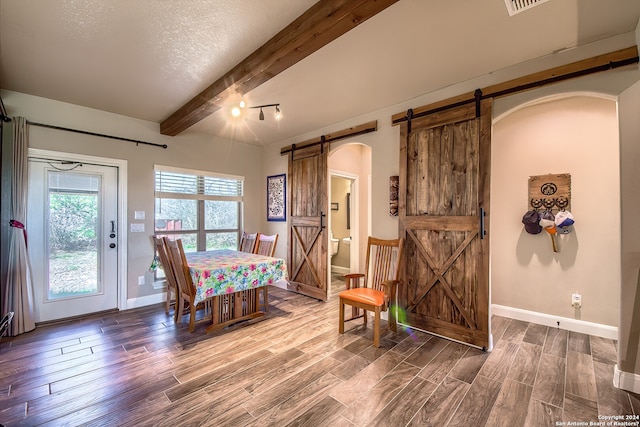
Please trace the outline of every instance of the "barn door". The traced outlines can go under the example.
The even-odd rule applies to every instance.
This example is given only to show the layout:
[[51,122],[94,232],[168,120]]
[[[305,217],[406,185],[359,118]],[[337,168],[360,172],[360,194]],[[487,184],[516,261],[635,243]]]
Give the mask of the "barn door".
[[400,158],[399,216],[400,236],[405,238],[404,263],[404,279],[398,302],[404,313],[399,314],[399,320],[407,325],[476,346],[489,348],[489,279],[488,275],[489,253],[488,227],[491,111],[491,103],[489,99],[478,105],[472,104],[404,122],[401,129]]
[[288,285],[288,289],[322,300],[327,301],[327,245],[326,214],[328,205],[327,196],[327,175],[328,171],[327,160],[329,144],[323,141],[320,144],[298,149],[294,149],[290,152],[288,165],[290,210],[288,247],[290,279]]

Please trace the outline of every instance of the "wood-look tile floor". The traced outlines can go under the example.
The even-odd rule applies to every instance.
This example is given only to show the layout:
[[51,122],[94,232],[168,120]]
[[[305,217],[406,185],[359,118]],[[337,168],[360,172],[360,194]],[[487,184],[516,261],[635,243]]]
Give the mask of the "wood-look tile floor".
[[270,310],[266,317],[206,335],[202,322],[193,334],[188,333],[187,317],[177,326],[160,305],[36,328],[34,332],[0,341],[0,423],[6,426],[203,426],[395,426],[413,425],[458,426],[557,426],[564,422],[598,422],[601,415],[630,415],[640,413],[640,397],[612,387],[613,367],[617,357],[615,341],[499,317],[492,318],[495,349],[488,353],[417,331],[385,332],[380,349],[372,348],[372,330],[352,321],[344,335],[338,335],[338,303],[335,296],[326,303],[275,288],[270,291]]

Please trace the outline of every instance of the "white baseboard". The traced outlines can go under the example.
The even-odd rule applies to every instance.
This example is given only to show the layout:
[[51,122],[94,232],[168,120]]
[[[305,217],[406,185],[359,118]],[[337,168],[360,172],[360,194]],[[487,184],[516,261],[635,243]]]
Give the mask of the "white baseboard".
[[640,375],[619,370],[617,364],[614,367],[613,385],[617,388],[629,391],[636,393],[640,393]]
[[341,266],[331,265],[331,272],[334,272],[342,274],[347,274],[351,273],[350,268]]
[[125,310],[142,307],[146,306],[165,302],[166,298],[166,292],[163,292],[142,297],[136,298],[127,299],[127,304]]
[[493,304],[491,306],[491,314],[538,324],[547,326],[558,327],[558,321],[560,329],[592,335],[604,338],[618,340],[618,328],[616,327],[563,317],[557,316],[510,307]]

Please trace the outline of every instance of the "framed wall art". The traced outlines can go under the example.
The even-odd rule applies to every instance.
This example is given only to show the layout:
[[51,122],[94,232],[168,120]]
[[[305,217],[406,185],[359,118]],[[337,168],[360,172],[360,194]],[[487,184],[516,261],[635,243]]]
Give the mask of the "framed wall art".
[[286,221],[286,174],[282,174],[278,175],[267,176],[267,221]]
[[390,216],[398,216],[398,206],[399,176],[390,176],[390,190],[389,201],[390,205],[389,212]]

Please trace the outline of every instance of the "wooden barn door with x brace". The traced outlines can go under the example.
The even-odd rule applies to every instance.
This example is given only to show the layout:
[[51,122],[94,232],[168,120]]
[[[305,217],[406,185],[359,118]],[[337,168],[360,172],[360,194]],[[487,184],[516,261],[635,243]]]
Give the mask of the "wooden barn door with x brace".
[[328,205],[327,190],[328,160],[329,143],[323,141],[319,144],[297,149],[293,148],[289,154],[288,171],[289,184],[288,195],[290,209],[289,228],[288,267],[290,274],[288,289],[312,297],[325,301],[327,300],[327,246],[328,240],[326,226],[326,214]]
[[401,125],[400,154],[399,218],[400,236],[405,238],[403,281],[398,298],[400,323],[482,348],[489,348],[489,253],[488,224],[491,123],[491,99],[415,118],[411,118],[411,110]]

